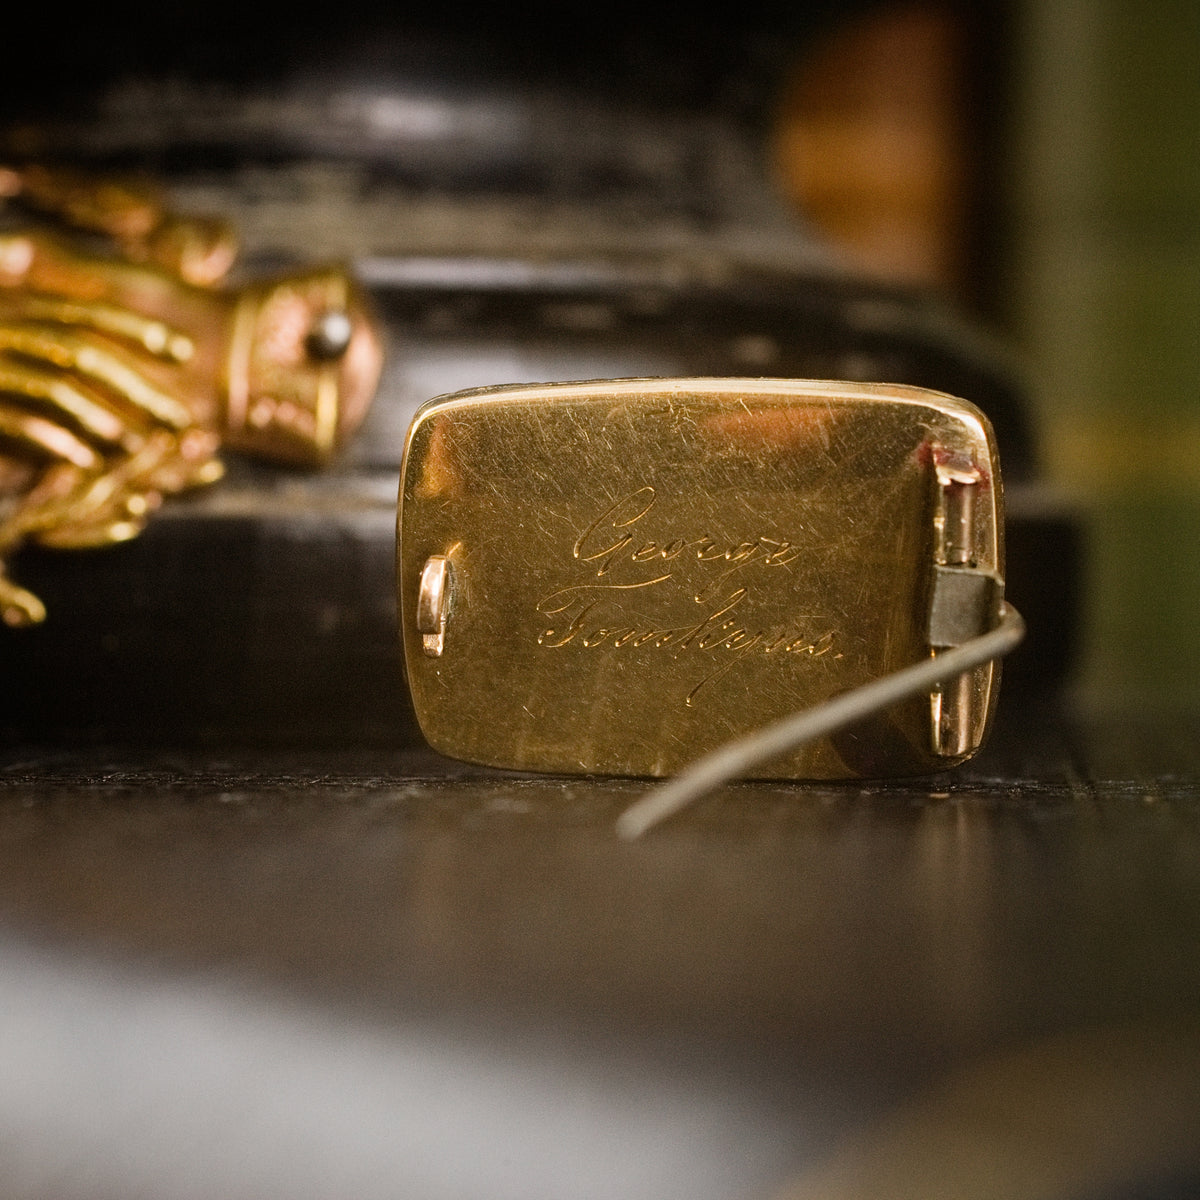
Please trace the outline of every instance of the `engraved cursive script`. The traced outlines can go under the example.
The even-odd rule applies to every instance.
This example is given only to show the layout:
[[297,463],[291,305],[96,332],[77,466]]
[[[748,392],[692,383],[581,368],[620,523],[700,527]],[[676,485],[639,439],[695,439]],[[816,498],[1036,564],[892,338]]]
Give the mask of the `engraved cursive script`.
[[833,649],[833,632],[828,632],[813,640],[793,624],[754,630],[731,613],[745,600],[749,590],[741,586],[695,624],[670,627],[611,626],[603,624],[603,614],[596,599],[577,600],[578,588],[563,589],[540,601],[538,610],[548,616],[560,616],[564,622],[544,629],[538,639],[540,645],[557,649],[574,641],[587,650],[607,646],[615,650],[626,647],[679,652],[689,648],[703,652],[731,651],[731,657],[693,687],[684,701],[690,708],[703,687],[719,680],[744,657],[753,652],[824,656]]
[[[614,502],[584,529],[573,545],[572,556],[583,563],[596,563],[595,576],[605,576],[618,560],[636,564],[667,562],[682,558],[728,565],[728,569],[718,575],[695,599],[700,604],[710,598],[735,571],[756,563],[768,568],[786,566],[799,556],[800,550],[791,543],[762,535],[735,543],[722,543],[708,533],[673,537],[667,540],[639,540],[629,529],[648,515],[656,500],[655,488],[646,486]],[[668,572],[640,585],[664,581],[672,576]]]
[[[800,654],[815,658],[834,652],[834,635],[831,630],[814,637],[796,621],[763,627],[739,611],[752,594],[748,582],[733,587],[732,576],[751,567],[767,569],[785,567],[797,559],[802,550],[790,541],[762,535],[739,541],[721,540],[706,532],[651,540],[634,528],[650,514],[658,497],[654,488],[647,485],[613,502],[582,530],[572,546],[572,559],[588,565],[590,579],[554,590],[537,602],[537,611],[548,619],[538,637],[538,645],[555,650],[572,644],[586,650],[636,650],[671,653],[699,652],[727,658],[689,690],[684,703],[692,707],[702,689],[718,681],[749,654]],[[687,561],[712,564],[716,573],[690,598],[705,609],[700,619],[677,624],[623,625],[612,604],[621,593],[668,587],[678,568]]]

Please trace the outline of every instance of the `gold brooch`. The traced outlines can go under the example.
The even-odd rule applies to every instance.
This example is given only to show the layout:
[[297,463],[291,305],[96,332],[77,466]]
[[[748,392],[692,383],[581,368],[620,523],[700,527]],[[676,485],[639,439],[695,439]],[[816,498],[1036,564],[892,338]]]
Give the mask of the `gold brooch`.
[[[398,544],[400,608],[409,687],[427,741],[448,755],[494,766],[528,770],[671,776],[714,748],[837,698],[858,697],[835,723],[726,766],[775,778],[836,778],[925,773],[962,762],[979,748],[994,707],[998,669],[991,660],[1020,640],[1019,618],[1003,605],[1003,494],[991,428],[977,408],[948,396],[912,387],[763,379],[651,379],[484,389],[433,400],[418,412],[409,433],[401,479]],[[879,696],[862,691],[901,677]]]
[[66,550],[123,541],[137,535],[164,496],[219,479],[222,445],[280,463],[316,466],[326,463],[360,422],[373,395],[381,364],[380,339],[363,294],[341,268],[326,267],[233,289],[220,286],[236,256],[236,239],[224,222],[175,216],[152,190],[57,169],[0,169],[0,196],[101,243],[86,250],[40,228],[0,232],[0,614],[9,626],[44,620],[42,601],[7,578],[5,562],[26,541]]

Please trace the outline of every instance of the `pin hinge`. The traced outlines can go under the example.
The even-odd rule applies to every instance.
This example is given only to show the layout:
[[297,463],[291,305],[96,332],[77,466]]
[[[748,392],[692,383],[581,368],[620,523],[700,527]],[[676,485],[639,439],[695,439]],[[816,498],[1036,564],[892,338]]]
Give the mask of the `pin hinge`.
[[928,624],[928,644],[934,648],[946,648],[960,645],[991,630],[998,622],[1004,591],[1003,581],[994,573],[976,568],[935,564]]

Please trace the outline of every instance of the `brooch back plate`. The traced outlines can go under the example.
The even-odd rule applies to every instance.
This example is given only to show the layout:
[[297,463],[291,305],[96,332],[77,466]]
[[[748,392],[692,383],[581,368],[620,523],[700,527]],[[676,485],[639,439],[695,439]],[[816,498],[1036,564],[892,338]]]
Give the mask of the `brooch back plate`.
[[[763,379],[651,379],[478,389],[431,401],[418,412],[408,435],[401,477],[398,535],[398,587],[408,678],[417,718],[430,745],[449,756],[517,770],[668,776],[726,740],[918,661],[992,618],[1003,587],[1001,492],[993,438],[986,417],[962,400],[913,387]],[[927,772],[959,762],[978,749],[993,706],[997,668],[991,663],[938,691],[777,760],[761,774],[787,778],[838,778]]]

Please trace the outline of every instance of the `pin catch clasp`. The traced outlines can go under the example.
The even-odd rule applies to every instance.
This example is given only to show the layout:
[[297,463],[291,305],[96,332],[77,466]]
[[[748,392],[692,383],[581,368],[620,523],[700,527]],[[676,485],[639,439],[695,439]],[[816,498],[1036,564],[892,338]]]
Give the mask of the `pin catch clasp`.
[[449,560],[446,556],[436,555],[428,558],[421,572],[419,581],[416,617],[418,631],[421,636],[424,653],[431,657],[439,657],[444,651],[447,614],[449,605],[451,577]]

